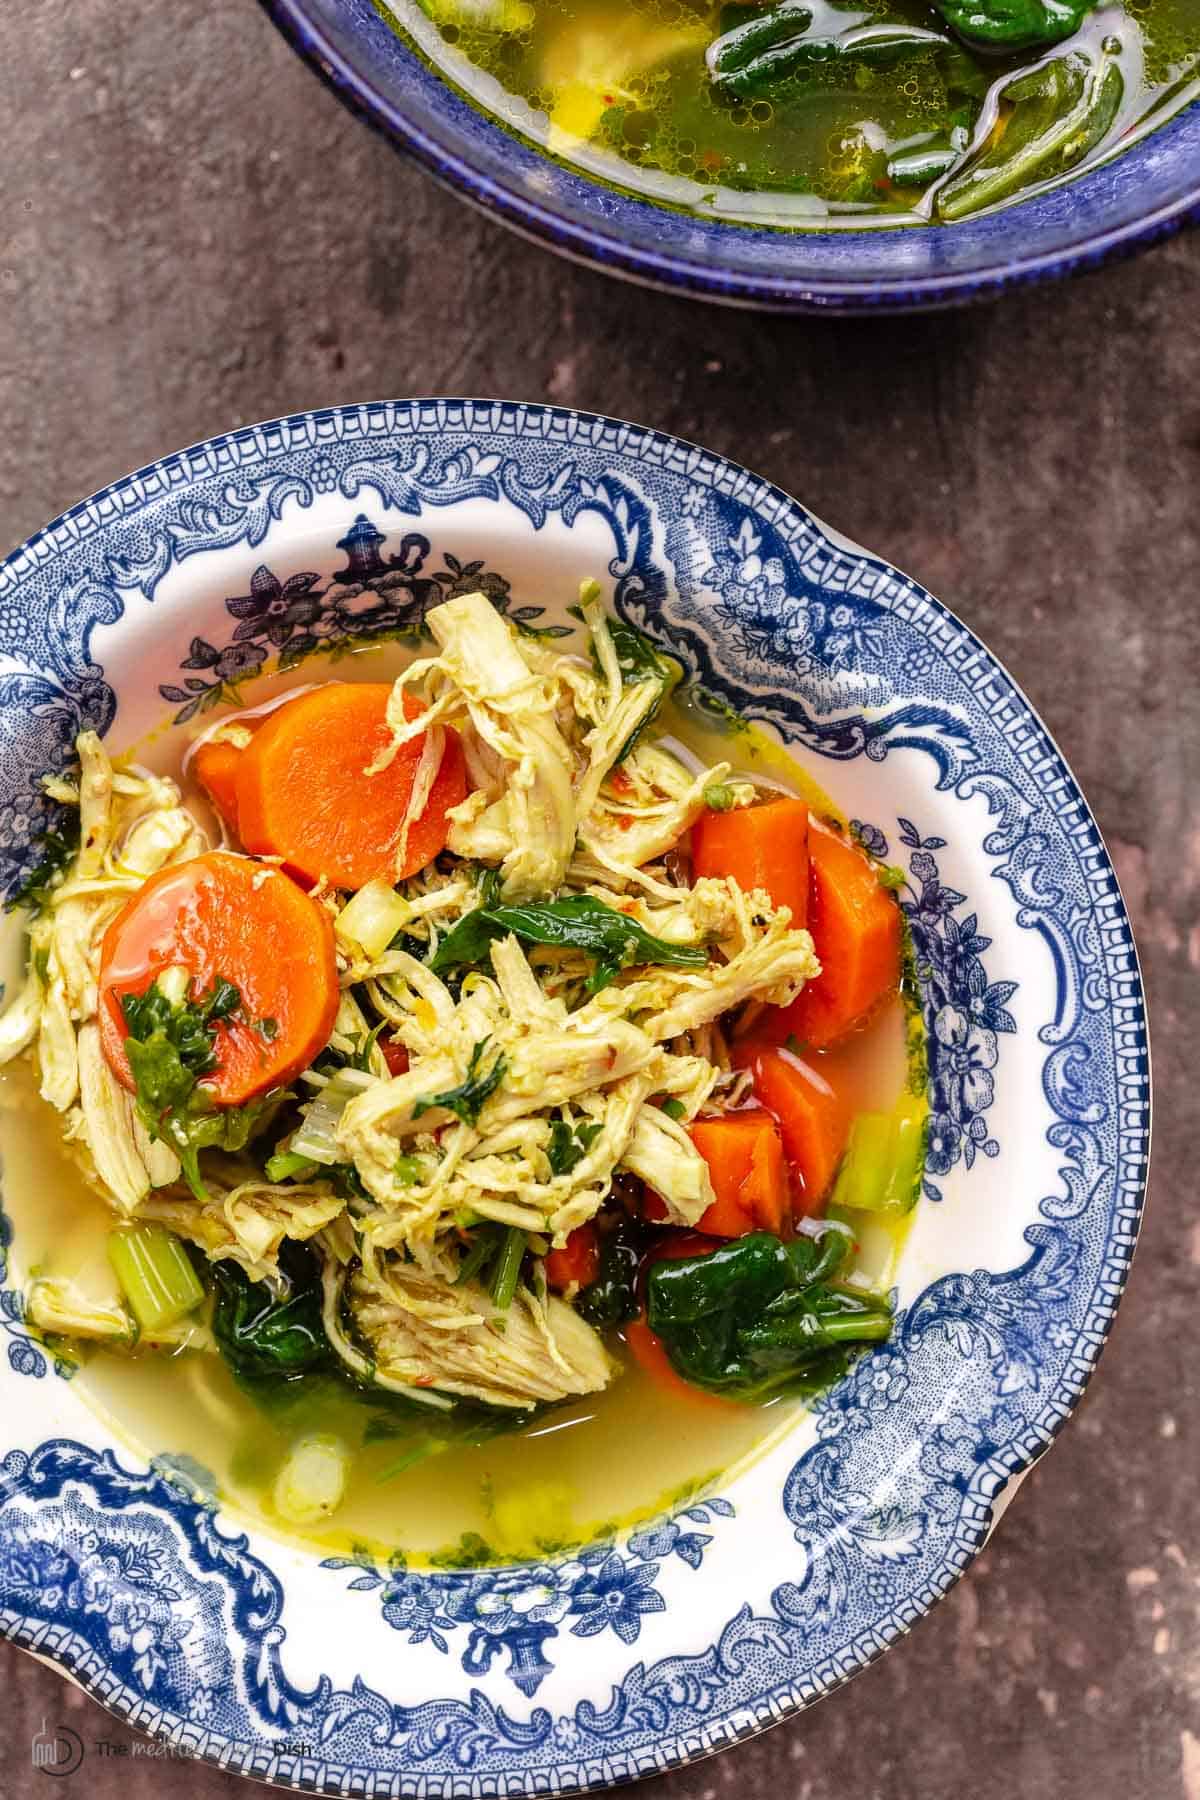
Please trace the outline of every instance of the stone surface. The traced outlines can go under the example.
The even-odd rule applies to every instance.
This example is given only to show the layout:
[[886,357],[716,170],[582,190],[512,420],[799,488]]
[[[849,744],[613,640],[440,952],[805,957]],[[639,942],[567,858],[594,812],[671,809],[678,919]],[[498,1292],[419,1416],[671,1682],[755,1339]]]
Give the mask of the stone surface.
[[[726,1756],[652,1785],[654,1800],[710,1800],[729,1792],[856,1800],[1200,1800],[1200,1501],[1197,1494],[1198,1362],[1192,1337],[1200,1235],[1189,1156],[1200,1048],[1200,507],[1200,236],[1177,239],[1138,261],[979,311],[902,321],[804,322],[732,314],[623,287],[524,245],[443,192],[350,119],[293,58],[250,0],[4,0],[0,34],[0,551],[103,482],[204,435],[295,408],[417,392],[549,399],[633,417],[698,440],[765,472],[834,524],[921,578],[984,636],[1044,711],[1109,834],[1137,926],[1150,988],[1159,1104],[1153,1205],[1112,1348],[1078,1418],[1026,1486],[990,1550],[913,1638],[813,1712]],[[234,1794],[238,1780],[211,1769],[102,1755],[94,1746],[135,1740],[49,1670],[0,1646],[0,1796],[21,1800],[50,1791],[29,1750],[43,1719],[73,1724],[91,1753],[70,1786],[99,1800]]]

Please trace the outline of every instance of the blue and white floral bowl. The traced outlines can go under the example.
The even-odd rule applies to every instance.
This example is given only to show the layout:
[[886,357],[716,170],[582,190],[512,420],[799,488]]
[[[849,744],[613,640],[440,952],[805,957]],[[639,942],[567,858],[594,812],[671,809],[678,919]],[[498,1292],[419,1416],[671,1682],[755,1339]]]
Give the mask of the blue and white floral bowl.
[[0,1632],[59,1665],[131,1723],[222,1766],[316,1792],[382,1795],[553,1795],[662,1770],[736,1741],[813,1702],[886,1649],[948,1589],[983,1544],[1009,1486],[1049,1444],[1082,1393],[1113,1320],[1140,1221],[1148,1142],[1148,1049],[1137,959],[1111,862],[1071,774],[1026,700],[971,632],[913,582],[830,531],[770,484],[696,447],[616,421],[536,406],[434,400],[304,414],[215,439],[134,474],[58,519],[0,565],[0,857],[6,882],[18,876],[42,811],[37,779],[90,724],[120,744],[238,698],[239,684],[278,655],[300,681],[347,636],[394,636],[445,593],[483,585],[511,616],[551,623],[589,573],[712,690],[783,737],[889,860],[902,864],[932,1049],[933,1130],[925,1192],[899,1268],[897,1333],[757,1462],[678,1515],[562,1561],[467,1573],[422,1573],[326,1559],[274,1540],[210,1505],[165,1445],[119,1444],[22,1325],[20,1231],[0,1234]]
[[560,163],[474,108],[398,37],[369,0],[260,0],[290,41],[352,109],[487,213],[573,259],[656,286],[732,303],[792,312],[884,312],[949,306],[979,299],[1015,286],[1081,271],[1154,242],[1200,217],[1200,101],[1113,161],[1016,205],[955,224],[924,228],[790,232],[707,219],[619,192]]

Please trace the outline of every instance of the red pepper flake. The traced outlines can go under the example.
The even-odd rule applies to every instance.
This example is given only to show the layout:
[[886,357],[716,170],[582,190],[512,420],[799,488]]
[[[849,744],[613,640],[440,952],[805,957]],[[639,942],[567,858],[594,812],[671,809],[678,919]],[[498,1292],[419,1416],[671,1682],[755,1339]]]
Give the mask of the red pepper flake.
[[610,94],[606,94],[602,96],[604,106],[610,106],[614,104],[614,96]]
[[873,185],[876,191],[883,192],[887,192],[892,188],[893,184],[890,178],[882,177],[874,180]]
[[617,824],[621,830],[629,830],[635,823],[635,819],[634,815],[627,813],[617,815]]
[[610,784],[616,793],[623,796],[631,794],[634,790],[634,783],[623,767],[617,765],[610,774]]
[[723,154],[714,149],[707,149],[697,158],[698,166],[709,172],[715,173],[723,166],[725,159]]

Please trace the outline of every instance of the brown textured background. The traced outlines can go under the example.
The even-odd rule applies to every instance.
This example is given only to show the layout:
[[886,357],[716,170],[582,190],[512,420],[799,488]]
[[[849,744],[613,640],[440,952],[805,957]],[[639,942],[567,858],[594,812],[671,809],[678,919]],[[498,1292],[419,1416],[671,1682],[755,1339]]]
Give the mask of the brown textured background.
[[[524,245],[438,189],[338,109],[247,0],[0,0],[0,552],[107,480],[205,435],[292,409],[418,392],[548,399],[628,416],[695,439],[758,469],[949,601],[1011,667],[1058,736],[1106,830],[1135,920],[1150,990],[1159,1102],[1153,1202],[1127,1300],[1101,1371],[1077,1420],[1024,1488],[992,1546],[913,1638],[816,1710],[729,1754],[651,1785],[648,1800],[713,1800],[722,1793],[823,1800],[1200,1800],[1200,1576],[1196,1300],[1200,1237],[1194,1167],[1200,1032],[1200,235],[1175,240],[1138,261],[976,312],[900,321],[789,321],[726,313],[620,286]],[[0,1645],[0,1800],[48,1800],[57,1786],[31,1765],[30,1740],[44,1718],[71,1724],[87,1743],[133,1738],[50,1671]],[[199,1767],[92,1755],[59,1789],[95,1800],[233,1796],[238,1779]]]

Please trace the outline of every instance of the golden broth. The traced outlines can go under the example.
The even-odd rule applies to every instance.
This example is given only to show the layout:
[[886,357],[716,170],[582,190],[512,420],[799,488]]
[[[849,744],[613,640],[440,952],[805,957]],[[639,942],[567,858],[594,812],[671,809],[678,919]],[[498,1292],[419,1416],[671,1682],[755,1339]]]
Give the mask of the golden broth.
[[[381,1560],[398,1551],[415,1562],[514,1557],[581,1542],[660,1512],[680,1496],[709,1486],[785,1432],[804,1402],[779,1399],[764,1406],[739,1405],[699,1393],[663,1390],[631,1363],[607,1391],[550,1410],[525,1427],[482,1444],[421,1446],[421,1431],[332,1378],[306,1377],[277,1389],[265,1407],[241,1388],[219,1356],[202,1350],[135,1353],[99,1348],[85,1353],[75,1386],[118,1436],[143,1458],[189,1459],[193,1479],[264,1529],[333,1553],[365,1552]],[[0,1132],[4,1147],[4,1205],[14,1225],[13,1281],[42,1277],[72,1282],[89,1301],[114,1306],[119,1296],[104,1250],[113,1215],[85,1182],[62,1142],[59,1118],[37,1094],[34,1072],[25,1059],[0,1071]],[[908,1081],[907,1014],[899,1000],[848,1044],[810,1059],[856,1108],[889,1108]],[[836,808],[781,749],[756,729],[672,705],[663,725],[709,762],[721,758],[801,793],[819,816],[840,818]],[[351,1456],[346,1496],[333,1518],[307,1530],[279,1517],[271,1498],[275,1479],[296,1443],[316,1431],[337,1437]],[[907,1224],[864,1226],[856,1269],[875,1285],[888,1286]]]

